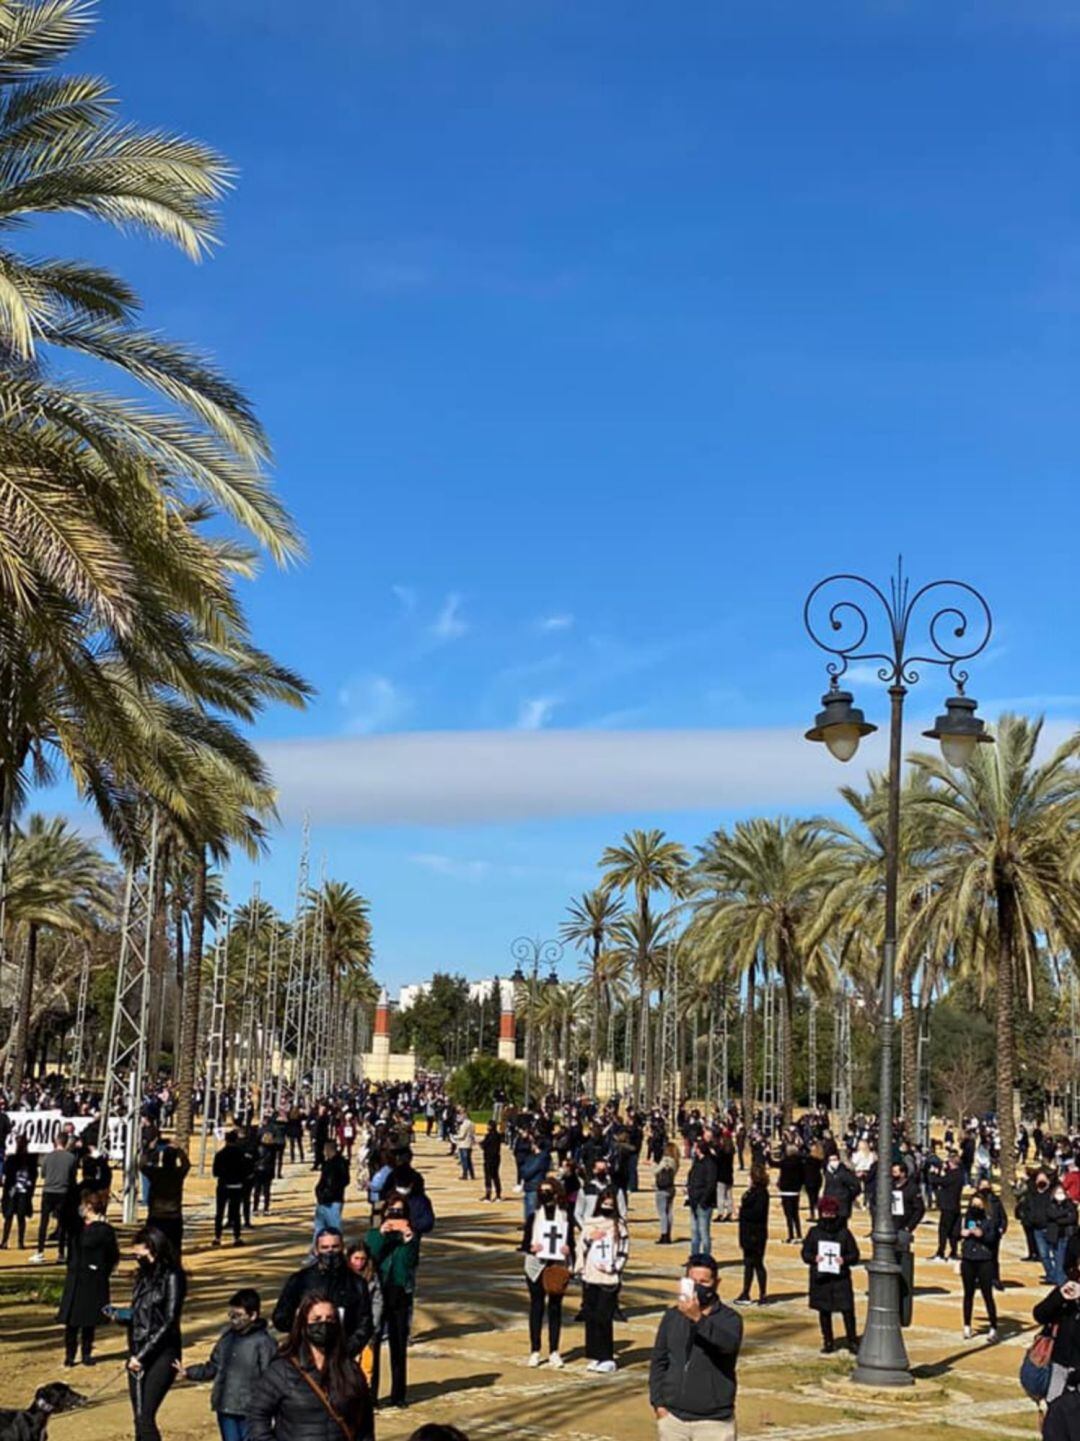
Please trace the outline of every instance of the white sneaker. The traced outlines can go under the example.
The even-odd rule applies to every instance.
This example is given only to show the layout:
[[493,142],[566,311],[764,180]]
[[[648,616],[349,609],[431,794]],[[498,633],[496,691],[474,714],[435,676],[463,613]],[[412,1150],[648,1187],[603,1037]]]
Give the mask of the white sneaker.
[[513,1195],[521,1194],[523,1190],[523,1186],[519,1183],[513,1187]]
[[600,1363],[595,1360],[590,1360],[585,1368],[586,1372],[596,1372]]
[[564,1361],[559,1352],[555,1351],[550,1354],[549,1359],[549,1366],[557,1369],[561,1368],[565,1365]]
[[597,1361],[596,1368],[597,1373],[609,1374],[614,1373],[617,1369],[617,1363],[613,1360]]
[[46,1255],[42,1252],[38,1251],[31,1255],[29,1259],[30,1264],[44,1264],[46,1261]]
[[963,1338],[967,1340],[972,1338],[972,1327],[965,1325],[963,1328]]
[[536,1351],[531,1353],[528,1359],[528,1366],[531,1368],[538,1368],[542,1363],[541,1353]]
[[998,1333],[995,1328],[991,1328],[988,1332],[985,1339],[988,1344],[995,1344],[998,1340]]

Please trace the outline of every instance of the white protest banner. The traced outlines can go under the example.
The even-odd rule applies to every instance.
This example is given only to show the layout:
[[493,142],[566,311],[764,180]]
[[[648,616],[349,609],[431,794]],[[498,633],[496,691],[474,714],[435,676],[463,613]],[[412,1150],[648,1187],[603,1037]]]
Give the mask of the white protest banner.
[[[98,1118],[90,1116],[67,1117],[59,1110],[41,1110],[37,1111],[13,1111],[8,1113],[14,1125],[7,1138],[6,1149],[8,1153],[14,1152],[17,1138],[24,1135],[28,1138],[28,1148],[31,1154],[44,1154],[52,1149],[56,1137],[65,1125],[70,1124],[76,1135],[80,1134]],[[110,1117],[106,1153],[111,1161],[123,1162],[128,1120],[121,1117]]]

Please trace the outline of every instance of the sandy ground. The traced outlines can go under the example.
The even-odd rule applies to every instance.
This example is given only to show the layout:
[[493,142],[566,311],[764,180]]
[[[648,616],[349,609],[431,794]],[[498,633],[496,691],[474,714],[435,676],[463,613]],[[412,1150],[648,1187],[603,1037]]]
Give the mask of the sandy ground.
[[[452,1421],[472,1437],[568,1438],[572,1441],[641,1441],[656,1434],[646,1394],[650,1348],[663,1308],[672,1301],[689,1230],[685,1211],[677,1215],[677,1245],[658,1247],[650,1192],[637,1194],[631,1211],[632,1249],[622,1300],[630,1322],[616,1327],[617,1375],[586,1374],[581,1325],[566,1326],[562,1347],[567,1366],[563,1371],[527,1370],[527,1300],[517,1246],[521,1223],[521,1199],[510,1196],[499,1206],[478,1204],[481,1186],[461,1182],[444,1146],[420,1138],[416,1149],[439,1219],[435,1233],[424,1241],[414,1343],[410,1349],[410,1410],[379,1413],[379,1438],[403,1438],[424,1421]],[[746,1338],[739,1370],[739,1435],[801,1441],[864,1435],[894,1441],[1038,1436],[1035,1407],[1019,1390],[1017,1371],[1032,1332],[1031,1307],[1043,1294],[1036,1266],[1021,1263],[1023,1236],[1014,1224],[1005,1241],[1006,1292],[999,1296],[1001,1343],[991,1347],[978,1337],[986,1323],[976,1301],[976,1339],[962,1340],[959,1277],[950,1265],[929,1262],[937,1230],[933,1215],[919,1228],[914,1325],[904,1334],[919,1381],[909,1394],[883,1397],[841,1384],[851,1365],[845,1353],[821,1359],[816,1321],[806,1306],[806,1273],[796,1251],[777,1240],[784,1227],[775,1199],[768,1259],[772,1305],[745,1310]],[[277,1187],[275,1214],[258,1220],[245,1249],[209,1247],[210,1186],[194,1178],[190,1184],[190,1298],[185,1328],[186,1360],[204,1359],[223,1323],[226,1298],[241,1284],[255,1285],[271,1303],[284,1277],[297,1265],[310,1236],[312,1174],[296,1164]],[[25,1405],[38,1384],[63,1377],[92,1398],[89,1408],[53,1420],[52,1441],[103,1441],[132,1434],[119,1330],[101,1332],[98,1367],[64,1373],[55,1308],[0,1296],[0,1406]],[[167,1441],[217,1437],[207,1386],[176,1385],[158,1416]],[[719,1225],[713,1231],[725,1299],[736,1294],[741,1277],[735,1225]],[[37,1277],[44,1268],[26,1267],[27,1252],[0,1252],[0,1278],[14,1271]],[[346,1206],[346,1235],[363,1233],[368,1209],[359,1200]],[[853,1229],[866,1255],[868,1216],[859,1212]],[[114,1301],[126,1300],[126,1263],[114,1287]],[[578,1309],[571,1291],[565,1313]]]

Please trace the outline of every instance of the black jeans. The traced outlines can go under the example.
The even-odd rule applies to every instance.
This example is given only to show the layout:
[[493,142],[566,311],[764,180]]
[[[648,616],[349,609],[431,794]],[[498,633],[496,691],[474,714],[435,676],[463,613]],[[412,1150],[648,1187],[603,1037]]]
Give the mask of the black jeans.
[[303,1164],[304,1158],[303,1138],[302,1135],[297,1136],[289,1135],[289,1159],[291,1163],[297,1160],[297,1151],[299,1151],[299,1161]]
[[40,1253],[44,1251],[51,1218],[55,1218],[59,1234],[59,1258],[63,1259],[66,1253],[67,1235],[64,1213],[67,1197],[66,1193],[44,1192],[42,1196],[37,1248]]
[[[846,1341],[853,1350],[857,1341],[856,1323],[854,1309],[840,1313],[844,1324]],[[834,1343],[833,1321],[831,1313],[822,1311],[819,1315],[819,1321],[822,1337],[825,1344],[831,1347]]]
[[390,1356],[391,1386],[390,1397],[391,1405],[406,1401],[407,1379],[407,1347],[409,1327],[409,1294],[399,1286],[387,1285],[384,1294],[384,1319]]
[[749,1298],[751,1285],[755,1275],[758,1283],[760,1297],[765,1298],[767,1287],[767,1272],[764,1262],[764,1254],[744,1254],[744,1269],[742,1295]]
[[183,1217],[155,1217],[149,1218],[147,1224],[159,1230],[170,1241],[179,1256],[182,1249],[183,1231]]
[[176,1351],[166,1350],[148,1363],[138,1375],[128,1372],[129,1390],[135,1424],[134,1436],[136,1441],[161,1441],[161,1432],[156,1423],[156,1415],[175,1378],[173,1363],[180,1358]]
[[20,1249],[25,1248],[25,1237],[27,1221],[31,1214],[31,1199],[29,1195],[18,1195],[10,1198],[4,1209],[4,1220],[2,1240],[4,1245],[8,1243],[13,1224],[17,1225],[17,1244]]
[[801,1228],[799,1216],[799,1195],[790,1196],[782,1196],[781,1201],[783,1213],[787,1221],[788,1241],[801,1238]]
[[272,1183],[274,1178],[271,1173],[261,1173],[256,1176],[254,1183],[252,1209],[256,1214],[260,1209],[260,1203],[264,1213],[268,1214],[270,1210],[270,1203]]
[[558,1352],[561,1334],[563,1297],[546,1293],[540,1280],[535,1281],[527,1279],[530,1301],[529,1327],[530,1337],[530,1347],[533,1352],[539,1352],[541,1347],[544,1311],[546,1303],[547,1311],[549,1348],[551,1352]]
[[950,1259],[956,1259],[959,1236],[959,1222],[960,1218],[958,1212],[943,1211],[939,1213],[937,1255],[943,1257],[948,1244]]
[[493,1164],[485,1157],[483,1161],[485,1196],[489,1198],[493,1195],[495,1199],[501,1199],[501,1190],[500,1167],[497,1161]]
[[218,1186],[216,1194],[215,1223],[215,1237],[220,1241],[227,1210],[227,1224],[233,1233],[234,1239],[238,1241],[241,1235],[241,1209],[243,1198],[243,1186],[228,1187]]
[[602,1361],[613,1360],[613,1321],[617,1300],[617,1287],[586,1284],[584,1288],[583,1302],[586,1356],[589,1360]]
[[88,1362],[92,1354],[95,1335],[95,1326],[82,1327],[66,1325],[64,1338],[65,1342],[65,1360],[70,1363],[74,1362],[81,1338],[81,1356],[84,1363]]
[[970,1327],[972,1318],[973,1306],[976,1287],[981,1294],[991,1329],[996,1329],[997,1322],[996,1304],[993,1292],[994,1266],[993,1260],[961,1260],[961,1276],[963,1287],[963,1325]]

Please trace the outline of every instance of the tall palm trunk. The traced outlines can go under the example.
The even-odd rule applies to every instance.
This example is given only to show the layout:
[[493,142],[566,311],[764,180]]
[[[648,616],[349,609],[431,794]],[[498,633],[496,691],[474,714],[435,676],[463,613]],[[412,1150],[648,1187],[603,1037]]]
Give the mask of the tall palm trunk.
[[206,910],[207,863],[205,847],[199,845],[195,853],[187,969],[183,994],[180,1040],[178,1049],[176,1127],[177,1144],[186,1148],[192,1131],[195,1064],[199,1039],[198,1035],[201,993],[201,976]]
[[743,1019],[743,1048],[742,1107],[744,1123],[749,1127],[752,1123],[754,1113],[755,1091],[755,1065],[756,1059],[755,1032],[756,982],[756,961],[749,966],[747,973],[746,1003]]
[[1000,1139],[1002,1197],[1010,1208],[1015,1200],[1015,1150],[1014,1089],[1015,1055],[1014,1020],[1014,971],[1016,928],[1015,898],[1011,881],[1000,876],[996,879],[995,892],[997,907],[998,929],[996,1036],[997,1062],[996,1105]]
[[594,931],[593,944],[591,985],[592,995],[592,1010],[590,1026],[590,1096],[594,1101],[598,1101],[599,1033],[600,994],[599,962],[602,950],[602,933]]
[[17,1002],[18,1012],[12,1043],[13,1059],[11,1089],[17,1095],[26,1074],[30,1025],[30,1016],[36,967],[38,931],[38,924],[32,923],[28,926],[26,950],[21,971]]
[[635,1071],[635,1081],[640,1077],[641,1090],[635,1084],[636,1099],[643,1099],[649,1105],[652,1095],[652,1071],[650,1054],[649,995],[650,991],[646,939],[649,933],[650,912],[648,890],[643,890],[639,898],[639,913],[640,921],[638,962],[640,995],[640,1018],[638,1042],[638,1061]]

